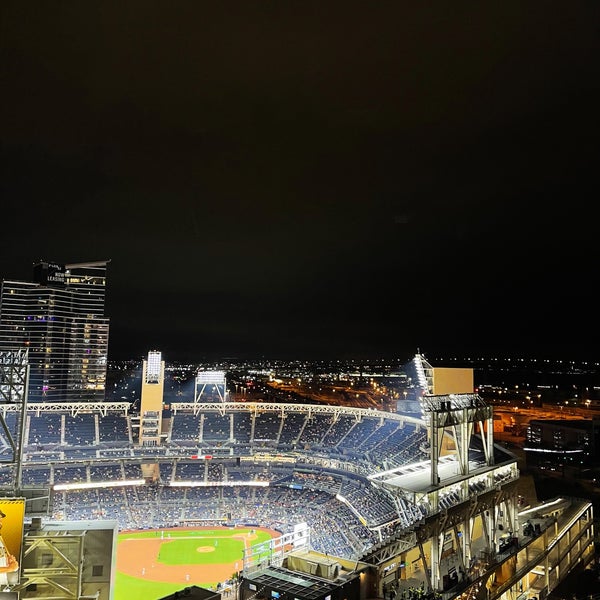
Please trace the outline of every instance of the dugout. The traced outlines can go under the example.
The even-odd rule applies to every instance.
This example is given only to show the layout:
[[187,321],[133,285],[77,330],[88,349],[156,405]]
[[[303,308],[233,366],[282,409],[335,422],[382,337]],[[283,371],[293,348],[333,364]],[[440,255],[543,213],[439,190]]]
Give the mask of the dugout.
[[239,600],[341,600],[361,597],[360,584],[360,577],[357,573],[349,574],[334,581],[308,574],[290,570],[280,567],[271,566],[265,569],[253,572],[240,580]]

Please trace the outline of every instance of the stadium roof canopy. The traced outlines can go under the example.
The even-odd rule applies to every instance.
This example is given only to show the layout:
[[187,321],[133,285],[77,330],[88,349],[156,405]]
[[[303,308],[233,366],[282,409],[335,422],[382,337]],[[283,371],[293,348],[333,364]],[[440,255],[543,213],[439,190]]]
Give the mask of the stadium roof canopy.
[[269,568],[256,572],[244,577],[258,586],[277,590],[295,598],[303,600],[319,600],[332,594],[334,590],[341,587],[335,583],[318,577],[314,577],[309,574],[292,571],[279,567],[270,566]]

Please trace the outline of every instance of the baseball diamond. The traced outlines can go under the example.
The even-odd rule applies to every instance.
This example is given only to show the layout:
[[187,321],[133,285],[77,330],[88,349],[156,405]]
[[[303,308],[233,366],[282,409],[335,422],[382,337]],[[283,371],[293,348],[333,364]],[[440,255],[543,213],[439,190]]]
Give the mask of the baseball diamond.
[[123,532],[119,534],[117,550],[117,569],[114,600],[121,600],[170,594],[188,585],[195,585],[214,588],[234,579],[236,574],[241,570],[244,549],[279,536],[279,532],[271,529],[252,527],[207,527],[203,528],[171,528],[167,529]]

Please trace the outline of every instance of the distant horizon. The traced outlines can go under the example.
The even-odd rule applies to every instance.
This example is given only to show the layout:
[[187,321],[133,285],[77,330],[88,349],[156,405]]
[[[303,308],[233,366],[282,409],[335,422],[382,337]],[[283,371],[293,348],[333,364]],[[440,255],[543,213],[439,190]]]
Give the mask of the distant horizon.
[[[253,356],[249,357],[235,356],[208,356],[183,359],[179,358],[169,360],[167,355],[162,353],[163,360],[167,363],[173,364],[177,363],[188,364],[234,361],[274,361],[291,363],[295,362],[328,363],[338,362],[342,363],[395,362],[406,364],[418,353],[414,352],[409,358],[380,356],[374,356],[369,358],[361,357],[331,358],[313,358],[299,357],[295,358],[271,356]],[[504,362],[509,362],[516,366],[520,363],[534,363],[538,364],[549,363],[555,363],[592,365],[600,367],[600,361],[590,361],[582,358],[572,359],[553,357],[544,357],[513,355],[460,356],[456,355],[449,356],[439,355],[432,356],[425,353],[419,353],[429,362],[435,360],[465,362],[495,361]],[[138,357],[122,358],[111,358],[109,353],[108,362],[129,362],[146,359],[148,352],[155,350],[160,351],[160,348],[153,348]]]

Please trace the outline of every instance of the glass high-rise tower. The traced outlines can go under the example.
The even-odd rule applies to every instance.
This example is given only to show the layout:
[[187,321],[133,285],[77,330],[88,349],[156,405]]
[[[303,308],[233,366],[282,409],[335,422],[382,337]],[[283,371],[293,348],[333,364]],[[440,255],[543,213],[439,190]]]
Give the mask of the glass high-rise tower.
[[105,397],[109,328],[109,319],[104,315],[107,261],[63,265],[41,261],[34,265],[33,282],[25,282],[4,280],[0,291],[0,350],[28,349],[30,370],[28,402],[62,402],[103,401]]

